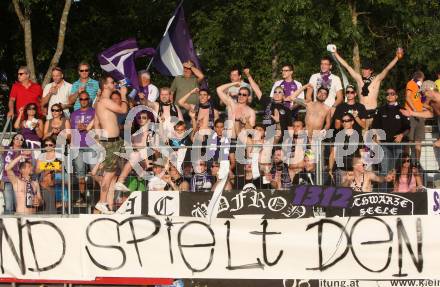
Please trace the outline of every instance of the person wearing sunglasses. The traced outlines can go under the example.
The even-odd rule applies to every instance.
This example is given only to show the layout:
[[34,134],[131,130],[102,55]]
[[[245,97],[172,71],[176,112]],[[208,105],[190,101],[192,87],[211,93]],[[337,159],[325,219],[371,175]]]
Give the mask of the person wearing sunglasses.
[[367,113],[366,109],[364,105],[356,102],[356,98],[357,94],[355,87],[352,85],[348,85],[345,90],[346,102],[340,104],[336,109],[333,117],[334,121],[334,126],[337,131],[343,129],[341,120],[344,114],[349,113],[353,115],[355,122],[353,128],[357,131],[359,135],[362,135],[362,130],[366,128],[366,123]]
[[18,78],[16,83],[14,83],[11,89],[9,97],[9,104],[8,102],[9,110],[7,116],[11,118],[15,116],[15,114],[19,112],[21,108],[26,106],[31,103],[36,105],[38,114],[40,114],[40,101],[42,93],[42,89],[40,85],[30,80],[30,71],[27,66],[23,66],[18,69]]
[[[79,94],[80,108],[72,113],[70,119],[70,124],[72,128],[78,130],[79,134],[79,138],[77,133],[72,133],[71,145],[72,149],[78,149],[78,154],[74,159],[75,173],[78,179],[79,191],[80,191],[79,198],[76,203],[79,205],[86,202],[86,182],[85,177],[87,168],[86,163],[92,163],[92,152],[91,154],[86,140],[88,131],[92,124],[95,114],[95,109],[91,107],[90,97],[86,91],[83,91]],[[93,142],[92,138],[88,138],[89,142]]]
[[112,185],[116,178],[116,173],[120,157],[116,156],[116,153],[121,152],[124,143],[120,136],[120,130],[118,125],[117,116],[119,114],[124,114],[128,112],[127,93],[127,87],[123,86],[120,90],[121,98],[120,104],[116,103],[110,98],[112,94],[116,89],[115,81],[111,76],[107,75],[100,79],[100,88],[102,91],[99,101],[97,101],[94,122],[95,130],[99,129],[100,143],[105,149],[105,158],[101,165],[103,170],[102,179],[100,185],[100,195],[99,200],[95,206],[96,210],[104,214],[109,214],[114,213],[109,209],[113,204],[113,198],[109,192]]
[[80,106],[79,96],[82,91],[86,91],[89,95],[91,103],[94,103],[97,96],[99,92],[99,82],[91,78],[90,77],[90,65],[82,61],[78,66],[79,79],[73,83],[70,93],[69,100],[69,105],[73,105],[73,110],[79,110]]
[[392,182],[393,178],[392,174],[388,174],[387,176],[383,177],[378,175],[371,171],[367,171],[365,168],[366,166],[360,157],[354,157],[352,163],[352,170],[346,173],[343,179],[342,186],[346,186],[352,188],[354,192],[372,192],[373,189],[372,182],[382,183],[383,182]]
[[[230,168],[232,172],[235,168],[236,159],[235,152],[235,146],[237,142],[237,137],[243,129],[253,129],[256,122],[256,111],[248,105],[248,98],[250,95],[250,90],[246,87],[240,87],[239,83],[227,83],[217,87],[217,94],[221,101],[226,105],[227,113],[227,120],[225,123],[225,134],[228,139],[231,139],[230,143],[232,147],[230,148],[229,152]],[[233,86],[239,87],[238,99],[237,102],[226,93],[227,90]],[[246,142],[246,139],[242,139],[241,142]]]
[[[39,179],[43,201],[43,211],[47,214],[57,214],[57,208],[62,206],[62,202],[63,198],[62,194],[63,190],[62,181],[62,161],[63,155],[55,150],[56,144],[56,139],[52,137],[44,139],[43,144],[45,151],[38,157],[36,164],[36,173],[40,175],[40,179]],[[65,201],[67,197],[65,193],[64,199]]]
[[381,173],[384,176],[396,166],[396,162],[400,157],[403,151],[403,143],[407,141],[407,137],[410,131],[410,120],[400,112],[402,108],[398,103],[398,95],[395,89],[389,87],[386,91],[386,99],[387,103],[379,108],[374,118],[372,125],[372,130],[383,130],[385,133],[385,138],[381,138],[379,134],[376,134],[376,140],[381,143],[387,143],[380,146],[384,152],[384,157],[380,163]]
[[[5,150],[2,155],[3,159],[3,170],[2,175],[3,191],[5,203],[4,214],[13,214],[15,210],[16,202],[15,194],[13,188],[11,181],[10,181],[5,168],[9,163],[20,155],[27,146],[24,138],[22,134],[18,133],[13,136],[13,137],[8,147],[5,147]],[[13,171],[17,177],[19,175],[19,166],[15,164]]]
[[52,113],[50,112],[52,106],[56,103],[61,103],[63,107],[63,110],[66,116],[69,117],[69,107],[70,109],[69,101],[69,97],[72,86],[73,85],[64,80],[64,75],[63,70],[59,67],[54,67],[52,70],[52,79],[53,81],[45,86],[43,92],[42,102],[41,104],[44,109],[47,105],[47,111],[49,111],[46,115],[46,119],[52,119]]
[[[41,139],[44,134],[43,127],[44,129],[43,121],[38,118],[38,105],[31,103],[20,109],[19,113],[16,120],[14,124],[14,129],[20,129],[20,132],[23,136],[26,142],[26,145],[31,149],[41,149]],[[39,150],[34,151],[34,156],[37,157],[39,153]]]
[[[276,125],[275,143],[282,141],[284,134],[288,129],[288,127],[291,123],[293,118],[292,110],[290,108],[290,102],[295,102],[296,100],[308,86],[302,86],[296,90],[290,89],[290,94],[286,95],[282,86],[274,87],[273,93],[270,97],[261,95],[263,94],[259,86],[250,74],[250,71],[247,67],[244,72],[262,107],[264,107],[264,113],[262,123],[266,128],[272,125]],[[286,100],[289,104],[286,106]]]
[[409,155],[405,153],[401,157],[396,164],[395,169],[393,173],[394,185],[393,192],[414,192],[418,191],[421,186],[422,188],[422,178],[416,166],[413,164]]
[[240,85],[238,86],[233,86],[229,88],[226,92],[236,101],[238,100],[238,96],[239,90],[242,87],[246,87],[249,89],[251,89],[251,93],[249,99],[248,97],[248,101],[249,105],[252,101],[252,90],[249,84],[244,81],[242,75],[242,73],[238,67],[232,67],[229,74],[230,82],[240,83]]
[[44,126],[44,135],[43,139],[46,139],[50,137],[57,137],[63,130],[67,129],[66,135],[67,137],[71,134],[68,131],[71,127],[69,120],[67,120],[65,116],[62,107],[63,106],[59,103],[52,105],[51,110],[52,115],[52,119],[51,119],[47,121],[46,122]]
[[[277,87],[281,87],[283,91],[283,94],[287,97],[289,96],[296,91],[300,89],[301,89],[302,85],[300,82],[294,79],[294,72],[295,74],[294,68],[292,64],[284,64],[281,69],[281,73],[282,79],[275,82],[270,93],[270,95],[271,99],[274,95],[275,90]],[[299,98],[303,100],[304,100],[304,94],[305,93],[301,92],[298,97]]]
[[329,160],[329,174],[331,179],[335,184],[340,185],[347,173],[351,170],[354,157],[361,156],[361,149],[362,135],[357,133],[354,129],[355,120],[353,115],[349,113],[345,113],[341,120],[343,129],[338,132],[334,138],[334,145],[331,146]]

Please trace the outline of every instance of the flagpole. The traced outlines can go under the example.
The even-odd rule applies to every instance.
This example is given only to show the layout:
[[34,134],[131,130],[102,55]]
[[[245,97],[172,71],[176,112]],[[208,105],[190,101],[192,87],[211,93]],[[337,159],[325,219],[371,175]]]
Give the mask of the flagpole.
[[149,71],[149,69],[154,59],[154,55],[149,62],[149,64],[147,66],[146,70]]

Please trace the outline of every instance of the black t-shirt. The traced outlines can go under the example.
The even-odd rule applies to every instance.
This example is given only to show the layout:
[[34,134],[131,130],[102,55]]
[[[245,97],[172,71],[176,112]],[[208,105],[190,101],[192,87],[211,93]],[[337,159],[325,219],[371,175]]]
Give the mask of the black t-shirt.
[[[338,166],[339,169],[346,171],[352,170],[352,165],[354,157],[358,157],[361,155],[360,152],[363,148],[362,138],[362,134],[359,134],[359,140],[355,142],[354,138],[350,144],[350,137],[355,136],[346,134],[343,129],[339,138],[340,139],[344,140],[338,144],[335,144],[335,156],[336,162],[335,167],[339,158],[344,164],[344,166]],[[353,150],[353,152],[349,154],[346,154],[348,150]],[[334,142],[336,142],[338,138],[334,137]],[[353,147],[348,147],[354,144],[354,150]]]
[[[275,124],[275,123],[270,115],[275,115],[274,114],[274,110],[277,109],[280,115],[280,127],[281,131],[285,131],[291,123],[292,121],[292,111],[282,103],[275,103],[272,98],[266,96],[262,96],[260,100],[260,104],[261,104],[264,112],[263,119],[263,125],[268,126]],[[270,110],[270,114],[269,113]]]
[[[366,109],[364,105],[360,103],[355,103],[354,105],[350,105],[346,103],[343,103],[337,106],[333,118],[334,116],[334,121],[337,119],[342,121],[343,116],[348,113],[353,114],[354,110],[358,112],[358,117],[361,119],[366,119],[367,117],[367,113]],[[354,129],[361,135],[362,133],[362,127],[355,121],[353,128]]]

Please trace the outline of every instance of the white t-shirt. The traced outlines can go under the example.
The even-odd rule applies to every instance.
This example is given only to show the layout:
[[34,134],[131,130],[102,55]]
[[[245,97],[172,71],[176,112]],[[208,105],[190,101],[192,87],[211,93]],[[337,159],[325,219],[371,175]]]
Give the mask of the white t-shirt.
[[[68,104],[68,100],[72,86],[73,85],[65,81],[63,81],[63,85],[59,88],[56,94],[52,95],[49,101],[48,106],[48,110],[47,119],[52,119],[51,106],[54,104],[60,103],[64,105]],[[50,89],[54,83],[53,82],[48,84],[44,87],[42,98],[48,96]],[[69,110],[64,108],[64,112],[66,117],[70,117]]]
[[159,191],[164,190],[165,187],[167,183],[160,178],[156,176],[153,176],[149,181],[148,186],[148,190],[154,190]]
[[[276,87],[280,86],[284,80],[279,80],[275,82],[270,93],[270,97],[272,98]],[[293,80],[296,85],[298,90],[302,88],[302,84],[299,81]],[[300,99],[304,99],[304,92],[301,92],[297,98]],[[289,95],[284,95],[287,96],[291,96]]]
[[[341,80],[337,75],[331,74],[329,78],[331,82],[331,85],[329,89],[329,93],[328,97],[324,103],[331,108],[334,104],[336,99],[336,93],[344,88],[342,86]],[[309,81],[314,87],[313,100],[316,101],[316,96],[318,88],[321,86],[321,75],[320,73],[316,73],[311,76]]]

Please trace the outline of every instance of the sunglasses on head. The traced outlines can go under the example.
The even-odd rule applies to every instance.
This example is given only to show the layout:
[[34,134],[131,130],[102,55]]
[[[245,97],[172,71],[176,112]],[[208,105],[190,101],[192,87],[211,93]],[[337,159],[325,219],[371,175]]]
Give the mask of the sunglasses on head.
[[89,72],[89,69],[82,69],[80,70],[78,71],[80,72]]

